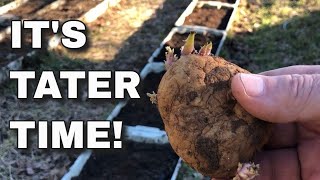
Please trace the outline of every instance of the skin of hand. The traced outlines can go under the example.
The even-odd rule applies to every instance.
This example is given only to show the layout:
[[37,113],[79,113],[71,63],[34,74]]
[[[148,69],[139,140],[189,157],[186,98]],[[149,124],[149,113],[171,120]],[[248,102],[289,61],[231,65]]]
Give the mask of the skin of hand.
[[233,77],[231,85],[233,95],[242,106],[252,115],[263,120],[275,123],[272,136],[263,151],[257,153],[254,162],[260,164],[259,176],[254,179],[265,180],[294,180],[298,179],[311,180],[320,180],[320,66],[315,65],[313,66],[293,66],[269,71],[258,74],[242,74],[240,73]]

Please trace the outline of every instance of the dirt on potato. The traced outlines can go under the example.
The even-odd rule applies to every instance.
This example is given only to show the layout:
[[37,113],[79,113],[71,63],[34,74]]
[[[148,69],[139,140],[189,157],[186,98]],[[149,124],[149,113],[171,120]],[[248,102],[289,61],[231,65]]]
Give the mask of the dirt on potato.
[[238,73],[249,73],[249,72],[219,57],[207,55],[203,56],[195,54],[184,55],[170,66],[160,82],[157,94],[157,98],[158,108],[165,125],[165,129],[168,135],[170,143],[177,154],[188,164],[203,174],[211,177],[220,178],[230,178],[235,176],[237,172],[238,164],[251,161],[253,156],[268,140],[271,130],[271,125],[252,116],[239,105],[232,95],[230,86],[232,77]]

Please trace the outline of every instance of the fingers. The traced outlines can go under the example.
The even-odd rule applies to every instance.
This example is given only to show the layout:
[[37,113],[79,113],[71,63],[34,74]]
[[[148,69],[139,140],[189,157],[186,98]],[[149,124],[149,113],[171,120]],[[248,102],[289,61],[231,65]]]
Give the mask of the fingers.
[[291,66],[277,69],[264,72],[260,73],[261,75],[272,76],[286,75],[293,74],[320,74],[320,65],[297,65],[295,66]]
[[296,149],[278,149],[280,150],[266,151],[257,154],[255,158],[254,162],[260,165],[259,175],[254,179],[261,180],[271,180],[269,179],[285,180],[289,179],[292,180],[296,180],[300,179],[300,171],[298,155],[296,151]]
[[320,112],[318,108],[320,100],[320,74],[315,74],[309,75],[305,74],[301,75],[295,74],[291,75],[269,76],[250,74],[244,74],[240,73],[233,77],[231,85],[233,95],[243,107],[245,109],[254,116],[267,121],[281,123],[297,121],[307,121],[320,119]]
[[271,136],[268,143],[266,144],[265,148],[268,149],[290,148],[296,147],[297,143],[297,130],[296,123],[287,123],[283,124],[275,124],[273,127],[272,135]]
[[307,140],[300,142],[298,148],[299,158],[301,166],[301,173],[302,179],[308,179],[313,180],[320,179],[320,169],[319,164],[320,158],[319,154],[320,150],[320,138],[318,135],[318,137],[312,140]]

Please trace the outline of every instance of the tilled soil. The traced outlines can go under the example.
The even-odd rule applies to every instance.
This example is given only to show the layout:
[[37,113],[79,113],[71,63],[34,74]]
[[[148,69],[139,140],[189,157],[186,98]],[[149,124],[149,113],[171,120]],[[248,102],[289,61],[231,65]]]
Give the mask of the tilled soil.
[[146,96],[146,93],[151,93],[154,91],[156,92],[159,84],[164,73],[165,72],[158,74],[152,73],[147,76],[140,84],[138,88],[138,91],[140,95],[140,99],[130,99],[127,105],[121,110],[119,114],[115,119],[116,120],[122,120],[124,125],[141,125],[160,128],[160,129],[164,129],[164,125],[162,121],[162,119],[156,105],[151,103],[149,97]]
[[[27,19],[56,20],[62,20],[75,18],[79,17],[90,9],[92,8],[99,3],[103,1],[101,0],[46,0],[30,0],[18,8],[17,8],[8,12],[7,14],[11,14],[16,16],[20,18],[21,19]],[[59,6],[51,6],[51,4],[56,3],[58,2]]]
[[56,20],[64,21],[66,20],[79,18],[81,16],[89,10],[94,7],[98,4],[104,0],[56,0],[61,2],[61,4],[56,8],[52,9],[48,6],[48,11],[44,11],[39,13],[35,15],[30,16],[29,18],[33,19]]
[[128,142],[123,142],[124,146],[122,149],[116,150],[107,150],[103,153],[101,152],[93,154],[86,164],[84,168],[78,178],[73,178],[78,180],[95,179],[106,179],[121,180],[138,179],[145,180],[150,179],[165,180],[170,179],[173,172],[178,159],[177,155],[172,151],[170,144],[160,145],[140,143]]
[[231,9],[224,8],[218,9],[215,7],[207,5],[202,6],[204,7],[198,8],[196,7],[192,13],[188,16],[187,16],[185,20],[184,25],[191,25],[204,26],[221,30],[225,30],[233,10]]
[[55,1],[56,0],[30,0],[21,6],[8,12],[7,14],[11,14],[16,16],[20,18],[21,19],[25,19],[31,16],[37,12],[39,10],[43,8],[47,5]]
[[[9,11],[4,15],[0,16],[0,17],[7,18],[5,17],[10,18],[8,17],[15,19],[15,20],[20,19],[30,19],[30,17],[37,13],[39,10],[44,8],[51,3],[55,1],[56,0],[30,0],[25,3],[17,8]],[[2,21],[2,24],[0,24],[0,31],[3,30],[11,24],[10,20],[8,21]]]

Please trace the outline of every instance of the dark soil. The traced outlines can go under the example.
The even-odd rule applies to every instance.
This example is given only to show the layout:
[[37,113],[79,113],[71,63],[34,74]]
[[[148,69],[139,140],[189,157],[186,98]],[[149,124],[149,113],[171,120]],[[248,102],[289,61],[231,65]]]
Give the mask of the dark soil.
[[[168,46],[175,49],[175,55],[176,53],[179,58],[180,56],[180,49],[184,44],[184,40],[188,38],[189,33],[179,34],[180,33],[175,33],[170,41],[167,42],[161,50],[158,56],[154,58],[154,61],[159,62],[163,62],[165,59],[165,54],[166,50],[165,47]],[[198,50],[206,43],[211,41],[213,43],[212,54],[216,54],[215,53],[222,38],[222,36],[214,35],[209,33],[205,33],[203,34],[196,34],[195,39],[195,49]]]
[[243,68],[251,70],[255,70],[252,65],[254,65],[255,64],[253,60],[251,60],[248,56],[250,53],[247,47],[248,45],[242,43],[232,39],[228,39],[224,42],[224,46],[223,48],[228,50],[229,54],[224,58],[227,58],[230,62],[234,63]]
[[[38,19],[53,20],[51,19],[58,20],[64,20],[68,18],[73,19],[71,18],[76,18],[78,17],[102,1],[102,0],[68,0],[63,1],[61,2],[65,2],[57,8],[55,9],[50,9],[46,6],[55,1],[56,0],[31,0],[16,9],[15,9],[8,12],[8,14],[12,14],[21,18],[22,19]],[[48,8],[48,11],[45,11],[45,13],[41,14],[38,13],[39,10],[44,8]]]
[[[27,17],[32,15],[47,5],[54,1],[55,0],[31,0],[29,1],[17,8],[7,12],[6,14],[8,14],[13,15],[19,19],[23,19],[27,18]],[[12,23],[6,23],[0,25],[0,31],[4,29]]]
[[163,145],[147,144],[141,143],[127,142],[123,142],[124,147],[122,149],[111,151],[107,151],[98,153],[94,153],[88,161],[85,166],[78,178],[73,178],[78,180],[95,179],[104,179],[121,180],[138,179],[145,180],[150,179],[165,180],[170,179],[173,172],[178,159],[178,156],[174,153],[169,144]]
[[52,19],[57,20],[64,21],[66,20],[78,18],[89,10],[94,7],[101,2],[103,1],[101,0],[66,0],[64,4],[58,7],[57,9],[51,10],[47,12],[40,17],[34,15],[30,17],[33,19],[37,19],[52,20]]
[[185,20],[184,25],[191,25],[204,26],[221,30],[225,30],[227,26],[227,24],[229,20],[233,10],[231,9],[224,8],[218,9],[215,7],[206,5],[200,8],[195,8],[193,12],[188,16],[187,16]]
[[116,120],[122,120],[124,125],[141,125],[155,127],[162,129],[164,129],[164,126],[159,112],[155,104],[152,104],[149,99],[150,98],[146,96],[146,93],[152,93],[152,91],[157,91],[158,87],[159,84],[164,73],[165,72],[158,74],[152,73],[147,76],[140,84],[138,88],[138,92],[140,95],[140,99],[130,99],[127,105],[123,108],[119,114],[115,119]]

